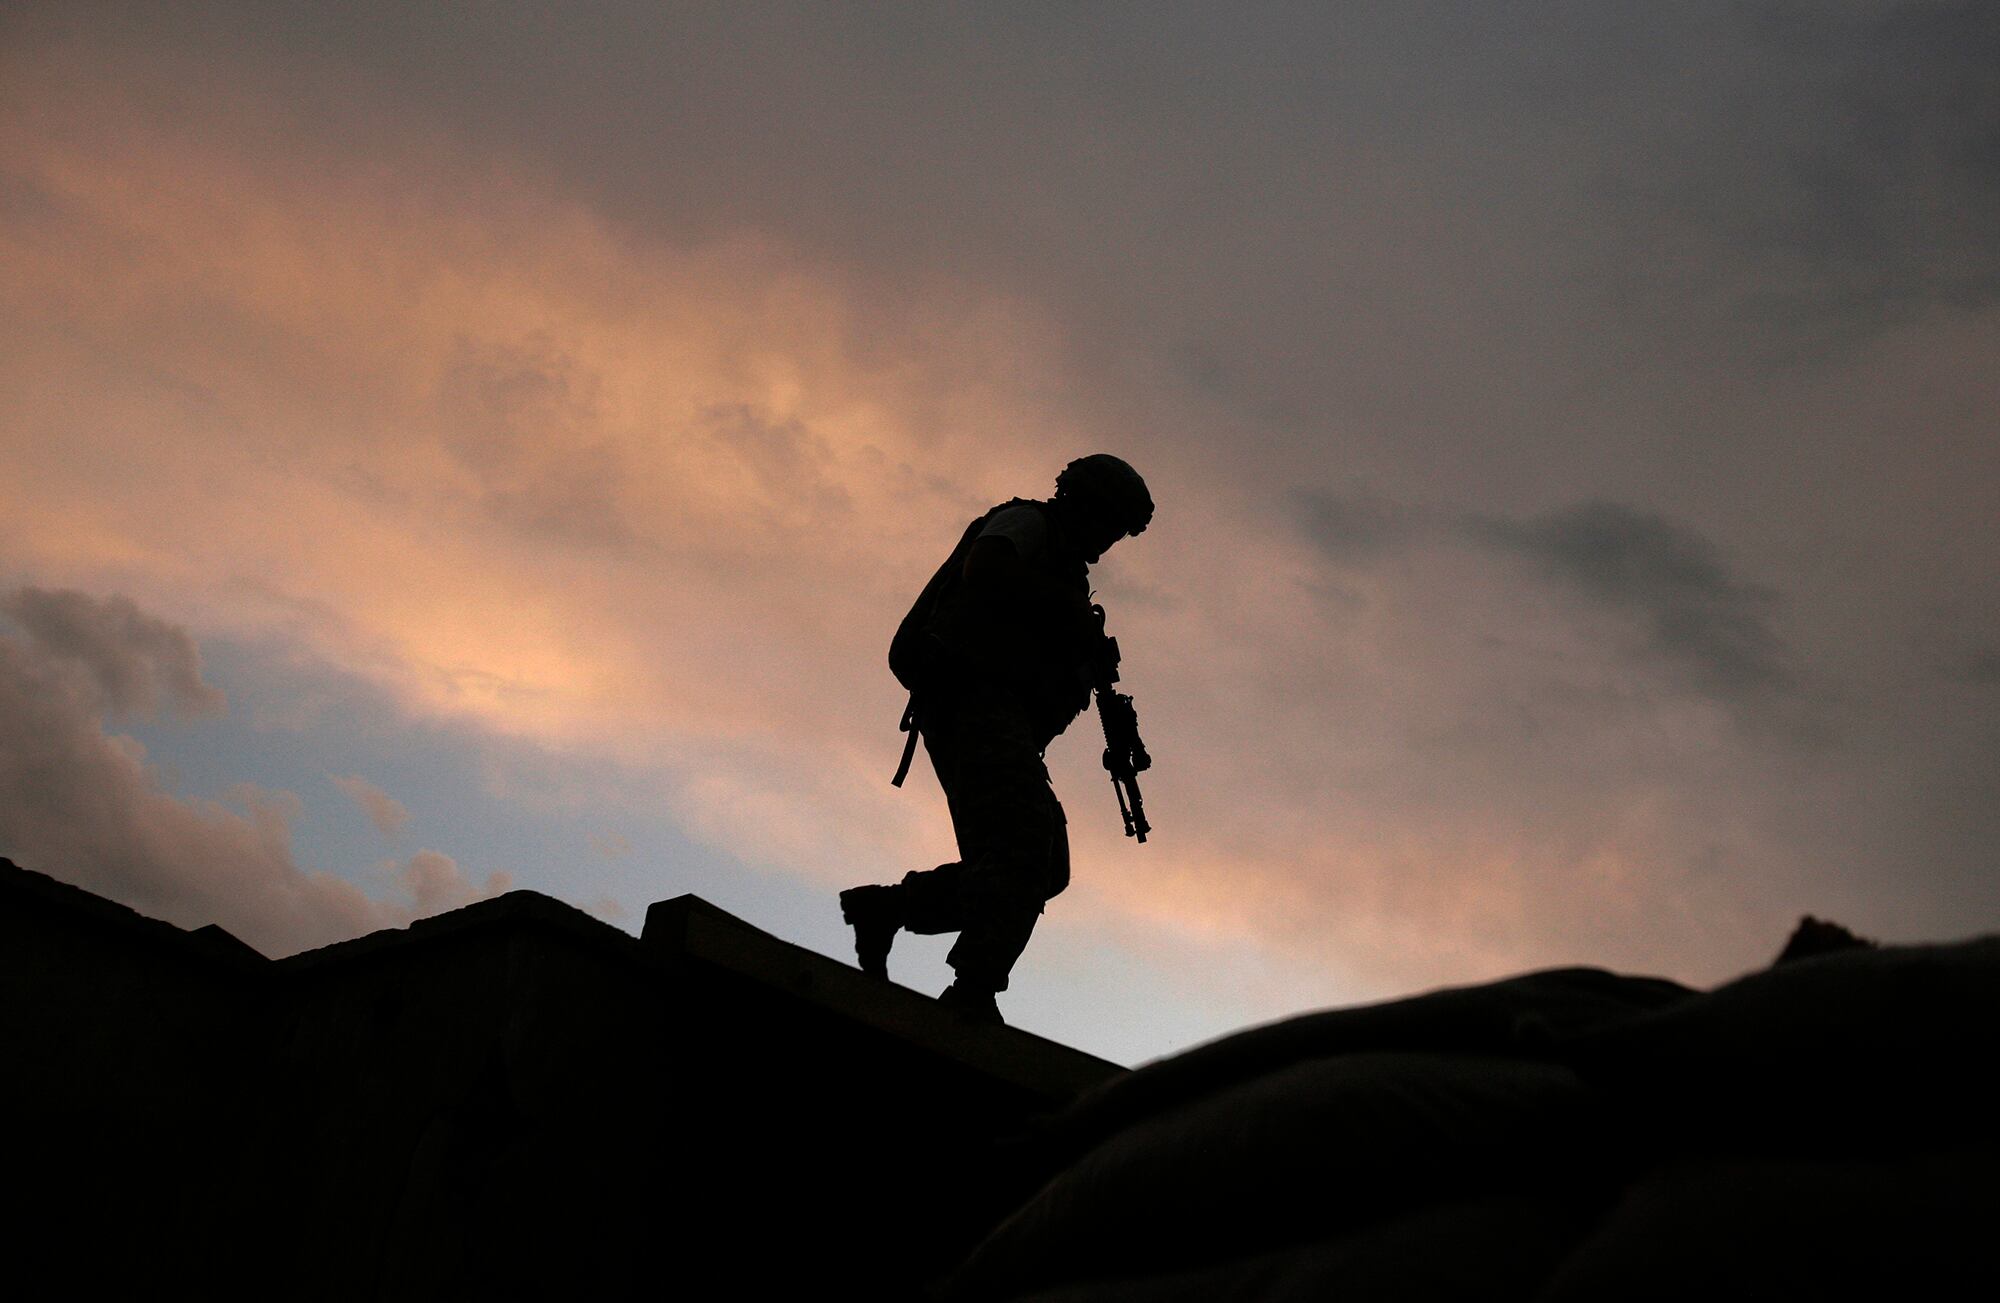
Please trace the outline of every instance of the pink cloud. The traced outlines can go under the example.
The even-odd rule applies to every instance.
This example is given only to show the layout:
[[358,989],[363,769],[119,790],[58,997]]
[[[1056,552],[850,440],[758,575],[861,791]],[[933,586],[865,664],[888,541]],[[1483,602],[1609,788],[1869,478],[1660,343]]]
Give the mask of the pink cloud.
[[[296,794],[241,784],[225,802],[180,800],[163,789],[136,740],[103,732],[102,719],[113,698],[100,677],[106,663],[123,667],[114,682],[129,685],[161,672],[160,661],[185,668],[192,645],[184,630],[140,613],[129,601],[66,593],[60,606],[74,627],[96,631],[88,641],[0,636],[0,854],[187,928],[215,922],[268,954],[280,955],[397,925],[508,887],[502,874],[475,888],[446,856],[421,851],[393,875],[399,898],[374,899],[343,878],[302,868],[292,854],[291,826],[303,808]],[[178,686],[198,702],[220,701],[198,674]],[[9,598],[9,611],[24,608],[18,592]]]
[[484,897],[502,894],[512,888],[512,876],[504,871],[490,873],[483,885],[476,885],[469,880],[454,859],[437,851],[421,850],[402,862],[392,862],[387,868],[392,879],[411,902],[416,917],[423,917],[462,907]]
[[186,631],[144,614],[127,598],[115,597],[100,601],[79,592],[22,587],[0,597],[0,614],[12,618],[50,659],[81,673],[88,694],[112,715],[152,718],[164,706],[183,718],[214,717],[227,711],[225,694],[203,680],[200,652]]
[[334,785],[368,816],[370,820],[384,836],[393,836],[406,826],[411,816],[407,808],[380,788],[357,775],[338,776],[329,775]]
[[[1055,469],[1080,450],[1126,451],[1154,480],[1160,520],[1098,571],[1158,766],[1146,783],[1158,835],[1141,851],[1117,838],[1086,722],[1052,756],[1079,850],[1078,893],[1058,907],[1207,942],[1246,942],[1345,973],[1374,991],[1585,958],[1711,978],[1762,956],[1793,911],[1891,908],[1894,888],[1838,895],[1867,866],[1875,772],[1792,756],[1606,650],[1634,639],[1619,610],[1577,609],[1519,567],[1426,537],[1332,558],[1293,528],[1290,494],[1353,469],[1391,465],[1386,436],[1350,411],[1315,413],[1317,443],[1243,451],[1247,417],[1152,367],[1078,375],[1070,358],[1090,343],[1003,287],[938,281],[885,286],[749,228],[693,240],[644,235],[591,208],[501,150],[464,151],[340,101],[334,116],[367,124],[366,150],[248,81],[206,110],[168,92],[182,68],[87,50],[15,63],[0,156],[26,202],[0,219],[0,382],[12,397],[0,452],[11,508],[0,520],[0,562],[61,583],[130,590],[201,629],[275,639],[388,689],[413,718],[444,718],[629,767],[694,836],[828,887],[937,860],[951,836],[928,780],[890,792],[900,697],[882,666],[889,630],[965,520],[997,499],[1045,492]],[[47,607],[14,618],[85,649],[59,662],[14,645],[14,681],[61,688],[49,736],[74,744],[64,773],[92,773],[26,822],[51,860],[189,912],[237,907],[215,873],[255,883],[253,925],[294,945],[376,916],[344,886],[291,864],[281,801],[236,811],[173,801],[94,720],[100,707],[204,709],[197,662],[104,605],[95,625]],[[445,857],[420,851],[396,871],[412,901],[462,895]],[[99,798],[126,813],[127,833],[93,851],[88,814]],[[1841,412],[1759,413],[1803,445]],[[1486,493],[1478,468],[1436,472],[1440,492]],[[1942,721],[1968,758],[1991,752],[1974,727]],[[1389,391],[1420,379],[1384,355],[1374,383]],[[1855,392],[1901,395],[1893,366]],[[1400,409],[1370,418],[1389,431],[1422,424]],[[86,649],[151,647],[138,662]]]

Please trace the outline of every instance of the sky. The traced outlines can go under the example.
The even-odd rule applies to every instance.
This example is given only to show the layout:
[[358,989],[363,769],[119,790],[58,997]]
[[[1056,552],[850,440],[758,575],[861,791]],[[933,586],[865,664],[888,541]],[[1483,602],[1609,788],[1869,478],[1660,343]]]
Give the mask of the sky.
[[[1088,715],[1049,752],[1076,862],[1002,999],[1010,1022],[1129,1064],[1286,1014],[1576,963],[1713,984],[1768,962],[1804,912],[1895,942],[2000,930],[2000,79],[2000,6],[1929,2],[1198,5],[66,4],[0,11],[0,855],[189,927],[214,921],[278,956],[525,887],[637,931],[649,903],[692,891],[785,939],[849,958],[834,893],[953,858],[949,821],[926,765],[892,790],[902,696],[884,661],[892,629],[969,519],[1010,496],[1044,497],[1068,459],[1110,451],[1147,476],[1159,514],[1092,570],[1156,766],[1143,779],[1153,837],[1125,840]],[[894,978],[935,992],[950,938],[900,939]]]

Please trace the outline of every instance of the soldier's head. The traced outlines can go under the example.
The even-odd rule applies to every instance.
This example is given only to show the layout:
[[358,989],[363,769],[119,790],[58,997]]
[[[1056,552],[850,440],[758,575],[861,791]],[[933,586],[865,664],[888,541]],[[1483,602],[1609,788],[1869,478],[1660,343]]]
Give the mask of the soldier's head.
[[1072,461],[1057,477],[1054,501],[1088,561],[1095,562],[1115,541],[1145,531],[1153,516],[1154,504],[1143,478],[1125,461],[1109,454],[1094,454]]

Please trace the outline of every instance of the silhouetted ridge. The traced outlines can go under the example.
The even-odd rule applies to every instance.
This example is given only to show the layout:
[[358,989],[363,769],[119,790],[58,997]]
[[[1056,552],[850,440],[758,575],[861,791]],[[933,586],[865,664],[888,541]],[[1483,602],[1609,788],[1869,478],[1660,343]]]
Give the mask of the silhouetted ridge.
[[272,962],[215,926],[186,931],[0,860],[0,1034],[9,1050],[10,1181],[26,1203],[10,1277],[62,1296],[144,1296],[182,1279],[221,1295],[306,1297],[918,1297],[1051,1303],[1319,1298],[1583,1300],[1976,1297],[1992,1292],[1994,1027],[2000,1026],[2000,939],[1874,949],[1835,925],[1814,925],[1806,951],[1705,994],[1655,979],[1568,968],[1257,1027],[1132,1072],[1012,1029],[968,1025],[923,997],[786,942],[691,895],[653,905],[640,939],[546,896],[519,891],[413,924]]
[[[213,925],[189,932],[0,860],[0,1033],[9,1052],[10,1181],[30,1206],[19,1232],[64,1296],[144,1296],[183,1278],[221,1295],[307,1297],[798,1297],[836,1279],[877,1298],[906,1298],[959,1257],[1019,1189],[987,1159],[993,1139],[1124,1069],[1016,1029],[964,1027],[922,997],[790,944],[689,895],[653,906],[640,939],[551,898],[522,890],[413,923],[272,962]],[[11,1279],[34,1279],[33,1255],[11,1264]]]

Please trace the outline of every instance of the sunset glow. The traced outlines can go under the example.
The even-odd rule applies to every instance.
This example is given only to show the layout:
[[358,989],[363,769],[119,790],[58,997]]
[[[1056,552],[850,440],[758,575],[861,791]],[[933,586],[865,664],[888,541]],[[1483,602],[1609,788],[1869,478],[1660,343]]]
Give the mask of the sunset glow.
[[[2000,778],[2000,441],[1995,441],[1999,171],[1952,141],[1996,127],[1990,93],[1960,123],[1931,109],[1976,72],[1950,22],[1914,32],[1888,4],[1843,6],[1814,50],[1772,44],[1747,21],[1556,24],[1513,45],[1383,16],[1197,31],[1122,10],[907,16],[876,34],[812,6],[760,28],[730,7],[678,20],[641,5],[540,46],[496,8],[449,35],[386,10],[339,31],[305,7],[211,5],[183,26],[112,5],[0,21],[0,754],[0,853],[187,926],[218,921],[272,954],[326,942],[524,885],[636,927],[649,901],[697,890],[772,931],[845,958],[834,889],[951,858],[950,826],[928,773],[891,790],[901,696],[883,661],[895,623],[969,518],[1008,496],[1042,497],[1069,457],[1110,450],[1145,471],[1158,522],[1094,569],[1157,766],[1145,789],[1158,833],[1143,849],[1121,838],[1088,716],[1050,754],[1078,866],[1017,978],[1021,1023],[1130,1061],[1263,1017],[1554,964],[1594,964],[1709,983],[1764,962],[1804,911],[1898,940],[1956,936],[2000,926],[1995,785]],[[1885,153],[1844,114],[1859,95],[1899,144]],[[1783,168],[1806,151],[1832,179],[1822,194]],[[942,966],[919,945],[902,980],[935,986]]]

